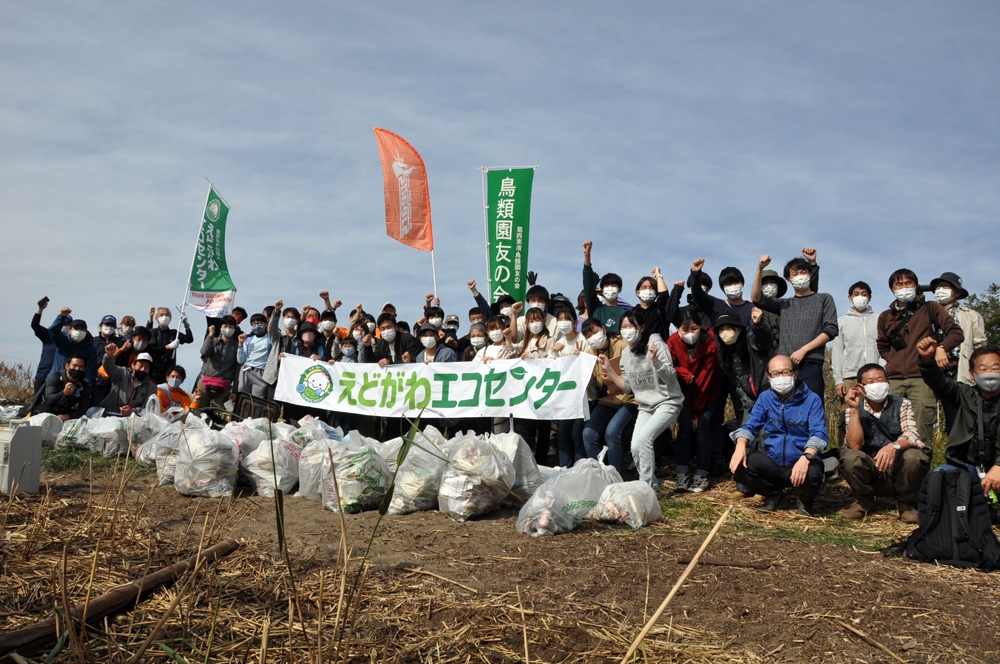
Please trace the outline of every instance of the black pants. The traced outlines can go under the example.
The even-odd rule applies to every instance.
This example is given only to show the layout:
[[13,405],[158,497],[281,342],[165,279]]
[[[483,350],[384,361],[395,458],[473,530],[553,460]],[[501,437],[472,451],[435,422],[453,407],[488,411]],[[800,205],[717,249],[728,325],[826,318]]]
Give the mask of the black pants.
[[[794,464],[784,467],[778,466],[765,452],[753,452],[747,455],[746,467],[739,467],[734,476],[735,481],[744,484],[751,492],[766,496],[778,493],[784,488],[793,486],[791,480],[791,475]],[[818,456],[809,465],[806,479],[803,485],[798,488],[800,497],[804,500],[812,500],[818,493],[824,479],[824,465]]]
[[522,436],[533,451],[537,465],[550,466],[548,459],[551,436],[551,420],[535,420],[514,418],[514,432]]
[[811,362],[805,361],[799,368],[798,379],[807,385],[811,391],[818,395],[822,402],[825,398],[825,381],[823,373],[823,362]]

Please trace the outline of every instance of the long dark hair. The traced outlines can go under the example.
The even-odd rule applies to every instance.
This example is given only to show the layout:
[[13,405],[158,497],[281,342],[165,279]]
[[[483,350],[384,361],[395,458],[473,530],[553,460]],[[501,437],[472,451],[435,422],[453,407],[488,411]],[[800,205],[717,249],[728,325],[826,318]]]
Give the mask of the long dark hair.
[[[545,322],[545,314],[542,310],[534,309],[529,309],[525,316],[525,335],[522,344],[521,353],[526,352],[530,340],[534,337],[540,338],[550,336]],[[538,319],[542,324],[542,330],[537,334],[532,333],[528,327],[530,323],[529,318]]]
[[634,354],[639,355],[645,354],[647,351],[650,333],[644,325],[642,314],[634,309],[625,312],[622,316],[621,321],[628,320],[637,330],[642,328],[638,343],[630,349]]

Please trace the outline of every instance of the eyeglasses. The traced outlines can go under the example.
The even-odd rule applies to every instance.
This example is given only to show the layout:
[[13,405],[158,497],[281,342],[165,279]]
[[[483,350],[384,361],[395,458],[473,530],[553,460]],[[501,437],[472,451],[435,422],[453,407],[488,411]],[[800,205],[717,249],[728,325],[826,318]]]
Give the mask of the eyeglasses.
[[770,372],[767,374],[771,377],[790,377],[794,375],[794,369],[787,369],[786,370],[782,370]]

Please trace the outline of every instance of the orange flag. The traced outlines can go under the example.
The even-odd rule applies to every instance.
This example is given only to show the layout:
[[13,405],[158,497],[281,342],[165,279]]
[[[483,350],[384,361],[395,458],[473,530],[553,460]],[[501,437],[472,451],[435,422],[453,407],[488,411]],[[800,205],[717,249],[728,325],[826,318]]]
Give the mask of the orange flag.
[[375,127],[374,131],[378,143],[382,164],[384,183],[387,234],[398,241],[411,247],[425,251],[433,251],[433,237],[429,199],[429,192],[424,162],[416,151],[405,139],[390,131]]

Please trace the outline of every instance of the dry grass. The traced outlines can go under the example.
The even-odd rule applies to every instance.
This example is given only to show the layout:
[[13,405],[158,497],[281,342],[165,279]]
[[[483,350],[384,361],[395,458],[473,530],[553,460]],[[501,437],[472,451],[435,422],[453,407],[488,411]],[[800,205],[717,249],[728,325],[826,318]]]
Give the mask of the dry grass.
[[11,364],[0,362],[0,403],[23,405],[30,403],[34,394],[34,372],[31,365],[25,365],[21,363]]

